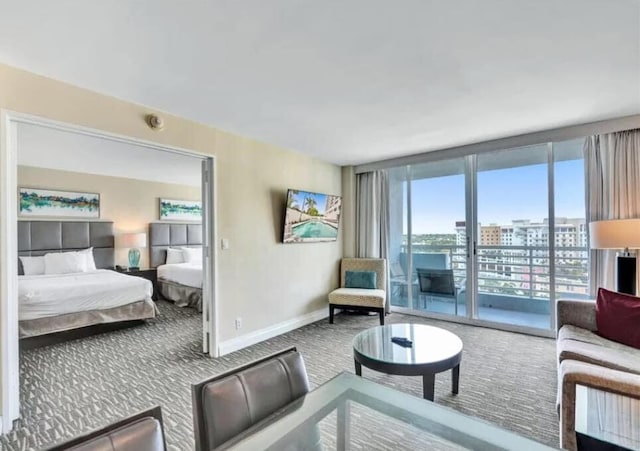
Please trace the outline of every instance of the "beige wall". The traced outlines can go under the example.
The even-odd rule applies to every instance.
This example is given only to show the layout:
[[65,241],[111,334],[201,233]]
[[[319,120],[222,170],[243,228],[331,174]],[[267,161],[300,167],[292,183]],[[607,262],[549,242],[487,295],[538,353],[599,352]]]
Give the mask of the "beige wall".
[[[159,199],[164,198],[186,200],[199,200],[201,196],[200,188],[196,187],[138,180],[128,178],[112,177],[24,166],[18,166],[18,187],[24,187],[65,190],[70,191],[100,193],[100,200],[101,220],[113,220],[116,234],[130,232],[143,232],[148,233],[148,223],[159,220]],[[127,250],[116,250],[116,264],[128,265]],[[147,267],[149,259],[148,249],[141,249],[141,267]]]
[[[295,188],[341,195],[341,167],[310,158],[301,154],[222,131],[160,112],[165,121],[164,131],[156,132],[148,128],[143,119],[152,109],[96,93],[6,66],[0,64],[0,108],[34,115],[214,155],[216,159],[217,233],[219,239],[228,238],[231,249],[219,252],[218,264],[219,324],[221,341],[272,325],[326,307],[326,294],[338,285],[338,269],[342,251],[342,242],[324,243],[282,245],[281,238],[286,189]],[[235,317],[243,317],[243,328],[237,332],[234,326]]]

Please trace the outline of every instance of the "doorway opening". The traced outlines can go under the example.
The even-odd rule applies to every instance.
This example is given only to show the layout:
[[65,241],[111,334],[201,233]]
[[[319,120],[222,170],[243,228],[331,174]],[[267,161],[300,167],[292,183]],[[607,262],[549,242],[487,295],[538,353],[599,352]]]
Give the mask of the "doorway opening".
[[[151,325],[165,314],[181,306],[190,309],[203,333],[197,337],[203,353],[217,357],[216,296],[215,209],[214,158],[209,155],[22,114],[3,111],[2,116],[2,145],[0,155],[2,187],[0,191],[0,289],[1,297],[0,320],[2,431],[7,432],[19,415],[19,364],[20,336],[44,344],[61,339],[58,332],[68,329],[81,330],[68,324],[95,327],[101,332],[91,312],[99,311],[103,323],[121,324],[121,320],[146,320]],[[189,268],[187,280],[161,268],[172,264]],[[55,286],[70,278],[76,280],[65,293],[69,302],[63,303],[55,298],[66,290]],[[181,253],[182,261],[166,260],[170,250]],[[76,281],[101,278],[110,280],[81,284]],[[190,288],[184,300],[179,294]],[[78,254],[92,255],[86,261]],[[23,290],[25,284],[36,284]]]

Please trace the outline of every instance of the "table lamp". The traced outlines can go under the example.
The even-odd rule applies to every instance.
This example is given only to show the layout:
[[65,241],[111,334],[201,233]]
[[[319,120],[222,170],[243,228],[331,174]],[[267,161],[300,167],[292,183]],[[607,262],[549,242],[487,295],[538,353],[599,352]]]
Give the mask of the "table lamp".
[[590,249],[622,249],[623,251],[617,253],[616,271],[617,287],[618,292],[634,295],[636,294],[636,254],[629,249],[640,249],[640,219],[619,219],[617,220],[608,220],[596,221],[589,223],[590,243]]
[[124,248],[129,248],[128,258],[129,262],[129,269],[139,269],[140,253],[139,248],[146,248],[146,233],[127,233],[119,236],[119,247]]

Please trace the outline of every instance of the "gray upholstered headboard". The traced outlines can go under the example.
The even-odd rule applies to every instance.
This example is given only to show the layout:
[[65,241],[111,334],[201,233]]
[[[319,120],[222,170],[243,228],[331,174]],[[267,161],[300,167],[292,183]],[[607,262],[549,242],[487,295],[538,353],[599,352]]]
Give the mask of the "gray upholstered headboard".
[[[113,268],[115,259],[114,250],[114,239],[113,222],[91,221],[24,221],[20,220],[18,224],[18,256],[40,256],[47,253],[80,250],[92,247],[97,268],[102,269]],[[22,263],[18,261],[19,275],[23,274]]]
[[150,241],[150,266],[154,268],[166,263],[166,249],[170,247],[195,247],[202,246],[202,225],[195,223],[162,223],[158,222],[149,224]]

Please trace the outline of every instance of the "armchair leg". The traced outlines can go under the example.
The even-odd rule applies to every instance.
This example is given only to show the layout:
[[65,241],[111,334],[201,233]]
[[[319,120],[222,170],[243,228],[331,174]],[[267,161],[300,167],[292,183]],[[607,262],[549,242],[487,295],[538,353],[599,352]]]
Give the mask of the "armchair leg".
[[334,306],[335,305],[331,304],[329,306],[329,320],[330,324],[333,324],[334,322]]
[[379,310],[380,325],[384,325],[385,313],[385,309],[383,308]]

